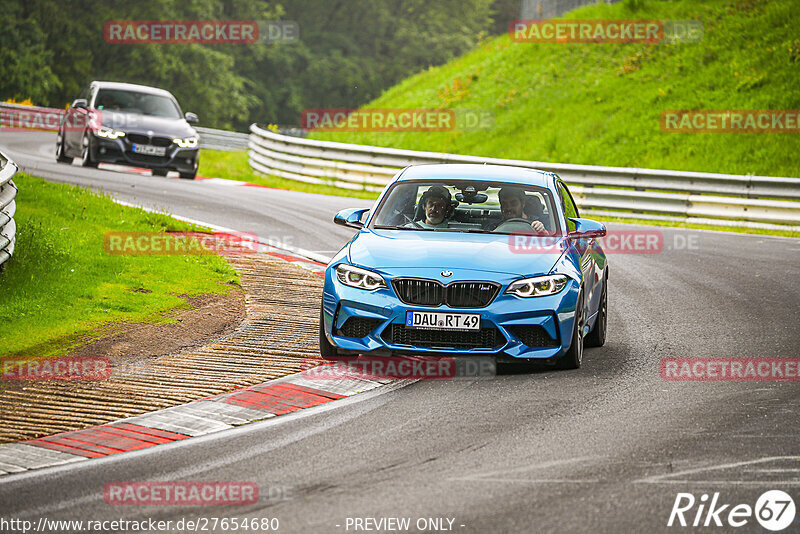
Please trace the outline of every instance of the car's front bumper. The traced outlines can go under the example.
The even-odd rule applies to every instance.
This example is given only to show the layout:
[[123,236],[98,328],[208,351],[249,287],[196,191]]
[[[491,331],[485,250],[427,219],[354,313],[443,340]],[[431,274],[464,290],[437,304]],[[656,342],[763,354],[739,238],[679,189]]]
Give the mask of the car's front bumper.
[[115,139],[93,136],[91,147],[91,154],[93,161],[119,164],[156,169],[172,170],[187,173],[197,170],[199,148],[181,148],[174,144],[166,148],[166,154],[162,156],[141,155],[133,152],[131,143],[124,137]]
[[[367,291],[344,285],[337,279],[333,267],[326,269],[323,299],[323,325],[326,336],[343,354],[366,353],[381,355],[481,355],[504,356],[521,359],[541,359],[558,358],[569,349],[579,288],[579,283],[572,279],[560,293],[546,297],[522,298],[504,293],[510,283],[521,277],[470,272],[464,280],[489,280],[503,284],[500,292],[489,305],[483,308],[451,308],[445,305],[434,307],[407,305],[400,300],[392,287],[391,277],[384,276],[389,288]],[[428,311],[481,314],[481,329],[495,330],[478,335],[466,332],[438,334],[434,332],[407,332],[405,325],[406,311]],[[414,276],[437,279],[438,270],[425,274],[415,269]],[[354,317],[357,322],[348,324]]]

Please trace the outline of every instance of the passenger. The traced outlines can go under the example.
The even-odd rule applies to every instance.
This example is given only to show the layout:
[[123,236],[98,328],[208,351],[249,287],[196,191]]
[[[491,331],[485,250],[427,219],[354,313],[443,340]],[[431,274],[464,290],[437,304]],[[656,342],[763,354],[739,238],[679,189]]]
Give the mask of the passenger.
[[440,185],[436,185],[429,188],[422,196],[418,204],[423,207],[425,216],[423,220],[409,223],[404,226],[411,227],[420,226],[427,229],[448,228],[448,218],[452,201],[451,195],[448,189]]
[[506,187],[500,190],[498,194],[503,220],[488,226],[486,230],[493,231],[505,222],[514,219],[522,219],[529,222],[532,229],[538,232],[546,232],[546,227],[540,218],[531,219],[525,212],[527,197],[523,189]]

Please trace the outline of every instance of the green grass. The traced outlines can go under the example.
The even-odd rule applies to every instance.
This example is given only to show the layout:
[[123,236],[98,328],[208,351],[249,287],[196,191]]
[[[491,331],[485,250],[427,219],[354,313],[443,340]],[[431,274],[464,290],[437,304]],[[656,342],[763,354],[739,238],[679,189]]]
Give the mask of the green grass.
[[666,44],[560,43],[513,43],[507,35],[487,41],[474,51],[445,65],[429,69],[400,83],[364,108],[437,108],[490,110],[496,119],[491,131],[375,133],[316,133],[313,138],[371,145],[537,161],[776,176],[800,176],[800,136],[796,133],[664,133],[659,125],[662,110],[701,109],[800,109],[800,14],[796,0],[629,0],[614,4],[596,4],[570,12],[567,18],[699,20],[704,23],[705,39],[698,43]]
[[164,215],[118,205],[108,198],[77,187],[50,183],[21,173],[14,179],[18,187],[16,222],[18,226],[16,251],[0,278],[0,355],[39,357],[60,354],[108,330],[109,323],[128,322],[170,322],[166,313],[170,310],[189,306],[179,295],[219,294],[228,292],[238,285],[238,275],[221,256],[146,256],[110,255],[104,251],[104,234],[110,231],[175,231],[200,229]]
[[267,176],[255,172],[249,165],[246,151],[225,151],[206,149],[201,149],[199,175],[206,177],[222,178],[253,183],[269,187],[336,196],[345,196],[357,198],[374,199],[378,198],[378,193],[362,190],[354,190],[327,185],[307,183],[274,176]]

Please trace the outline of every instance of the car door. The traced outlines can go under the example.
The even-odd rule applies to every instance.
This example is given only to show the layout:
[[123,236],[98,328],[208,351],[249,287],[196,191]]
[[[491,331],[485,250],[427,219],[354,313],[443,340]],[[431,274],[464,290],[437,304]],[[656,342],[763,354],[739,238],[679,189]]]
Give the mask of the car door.
[[[584,302],[587,318],[594,313],[595,306],[592,305],[595,290],[597,286],[597,277],[595,276],[597,267],[596,261],[593,253],[595,245],[594,238],[583,238],[570,238],[572,246],[579,258],[580,266],[584,283]],[[565,224],[568,232],[575,231],[575,223],[569,220],[571,218],[579,218],[579,213],[577,207],[566,185],[562,181],[558,181],[558,186],[559,196],[562,204],[562,208],[565,215]]]
[[73,155],[80,155],[82,139],[84,130],[82,126],[86,124],[87,116],[87,109],[75,108],[75,103],[79,100],[84,100],[88,103],[91,86],[86,86],[81,92],[73,103],[65,112],[64,122],[62,127],[63,139],[68,154]]

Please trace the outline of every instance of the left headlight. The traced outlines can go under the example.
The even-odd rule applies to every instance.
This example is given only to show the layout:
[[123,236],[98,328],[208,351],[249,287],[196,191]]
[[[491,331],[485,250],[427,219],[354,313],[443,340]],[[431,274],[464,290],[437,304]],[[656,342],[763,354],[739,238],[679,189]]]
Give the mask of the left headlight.
[[363,269],[345,264],[339,264],[336,268],[337,277],[341,283],[356,288],[368,290],[373,290],[387,287],[385,280],[381,276],[376,273]]
[[113,128],[102,126],[95,131],[95,133],[98,137],[102,137],[111,139],[115,139],[125,136],[125,132],[113,129]]
[[192,136],[193,137],[181,138],[176,138],[172,141],[181,148],[193,148],[197,147],[198,143],[198,137]]
[[548,275],[524,279],[513,282],[506,291],[506,293],[525,298],[552,295],[558,293],[566,287],[568,279],[565,275]]

